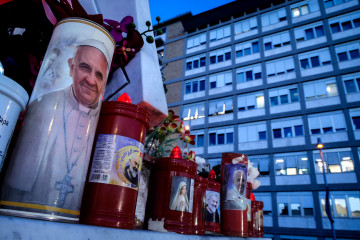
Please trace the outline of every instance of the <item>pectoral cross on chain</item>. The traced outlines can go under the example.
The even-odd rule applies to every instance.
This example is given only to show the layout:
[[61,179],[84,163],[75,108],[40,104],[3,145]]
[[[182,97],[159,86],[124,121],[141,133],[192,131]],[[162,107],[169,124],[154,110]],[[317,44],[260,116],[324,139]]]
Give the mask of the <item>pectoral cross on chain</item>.
[[68,174],[67,173],[62,181],[56,181],[55,185],[55,189],[59,191],[60,191],[58,200],[56,206],[57,204],[57,207],[63,208],[65,203],[66,198],[69,193],[73,193],[74,191],[74,187],[75,186],[71,185],[71,176]]

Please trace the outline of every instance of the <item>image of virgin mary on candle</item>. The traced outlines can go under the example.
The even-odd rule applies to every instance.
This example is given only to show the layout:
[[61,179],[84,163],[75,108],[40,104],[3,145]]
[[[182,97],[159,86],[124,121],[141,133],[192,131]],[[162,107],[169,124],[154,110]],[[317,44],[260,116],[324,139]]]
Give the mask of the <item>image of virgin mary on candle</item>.
[[172,186],[171,197],[170,206],[169,206],[171,210],[183,211],[187,212],[191,212],[190,209],[190,183],[190,179],[183,177],[179,177],[175,176],[173,177]]

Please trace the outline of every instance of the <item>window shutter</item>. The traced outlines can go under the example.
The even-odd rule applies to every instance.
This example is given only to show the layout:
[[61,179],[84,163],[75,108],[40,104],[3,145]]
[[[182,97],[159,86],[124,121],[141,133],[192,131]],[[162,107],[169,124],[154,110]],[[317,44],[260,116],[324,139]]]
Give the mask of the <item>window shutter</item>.
[[305,98],[312,97],[316,96],[315,95],[315,93],[314,84],[307,84],[305,85],[304,83],[304,88]]
[[239,23],[236,23],[234,27],[235,28],[234,31],[235,29],[235,34],[237,34],[242,33],[241,22],[237,22]]
[[246,32],[250,30],[250,21],[248,20],[244,21],[242,23],[242,28],[243,32]]
[[328,127],[332,127],[333,126],[332,122],[332,118],[330,116],[326,115],[327,116],[320,116],[320,120],[322,128]]
[[258,133],[256,129],[258,127],[254,126],[248,126],[248,141],[251,142],[258,141]]
[[200,37],[200,43],[206,43],[206,34],[202,34]]
[[343,128],[347,129],[346,128],[346,125],[344,115],[341,113],[337,113],[339,114],[334,114],[333,116],[334,124],[336,129]]
[[206,106],[202,105],[198,107],[198,116],[204,116],[205,114],[205,107]]
[[225,111],[231,111],[233,108],[233,103],[232,99],[229,99],[225,101]]
[[320,121],[319,117],[309,117],[308,120],[310,130],[313,129],[320,129]]
[[217,29],[216,33],[217,35],[217,39],[220,39],[224,37],[224,31],[222,27],[221,29]]
[[269,14],[267,14],[262,16],[261,15],[262,26],[264,27],[270,25],[270,19]]
[[273,12],[269,15],[270,19],[270,24],[274,24],[278,22],[279,22],[279,20],[277,12]]
[[282,43],[286,42],[290,42],[290,36],[289,32],[288,32],[281,34],[281,39]]
[[321,83],[316,83],[314,84],[315,90],[317,96],[322,95],[326,95],[327,92],[325,82],[319,82]]
[[256,106],[256,96],[254,95],[248,95],[250,96],[246,96],[246,100],[247,106]]
[[219,101],[218,103],[217,101],[216,108],[217,108],[216,111],[217,113],[222,112],[224,112],[224,101]]
[[196,115],[196,114],[198,107],[196,106],[192,106],[191,108],[190,117],[195,117]]
[[216,110],[216,102],[211,102],[213,103],[209,103],[209,115],[211,115],[215,114]]
[[249,141],[247,139],[248,132],[247,134],[247,127],[245,126],[239,126],[238,129],[239,132],[238,137],[239,143],[245,142]]
[[284,61],[280,60],[280,61],[275,62],[276,73],[284,72],[286,71],[285,68]]
[[190,108],[189,107],[185,107],[183,110],[183,114],[182,117],[183,119],[188,117],[189,116],[189,112]]
[[250,21],[250,28],[256,28],[257,26],[257,20],[254,16],[254,18],[251,18]]
[[322,62],[331,61],[331,58],[330,53],[328,49],[325,50],[321,52],[320,52],[319,56],[320,54],[320,61]]
[[291,58],[288,58],[284,60],[286,70],[292,69],[296,68],[294,66],[294,60],[291,56]]
[[273,46],[277,44],[281,44],[281,35],[276,35],[272,37],[272,40]]
[[232,83],[232,74],[230,73],[226,73],[224,74],[225,80],[225,84],[230,83]]
[[246,96],[238,96],[238,98],[237,102],[238,108],[245,107],[247,106],[246,101]]
[[268,75],[275,74],[275,63],[273,62],[269,62],[271,63],[266,63],[267,76]]
[[216,38],[216,30],[212,31],[210,33],[210,40],[215,40]]
[[285,8],[281,8],[283,9],[279,9],[277,12],[278,18],[286,17],[286,12]]
[[230,35],[230,26],[228,26],[224,28],[224,37],[229,37]]
[[187,48],[192,48],[193,46],[193,39],[188,39],[187,44]]
[[295,36],[295,40],[299,39],[303,39],[304,41],[305,37],[305,33],[304,29],[296,29],[294,32]]
[[217,87],[221,87],[225,86],[224,79],[224,77],[225,79],[224,74],[219,74],[217,77]]
[[195,38],[194,39],[194,47],[201,45],[200,44],[200,39],[201,38],[197,37]]

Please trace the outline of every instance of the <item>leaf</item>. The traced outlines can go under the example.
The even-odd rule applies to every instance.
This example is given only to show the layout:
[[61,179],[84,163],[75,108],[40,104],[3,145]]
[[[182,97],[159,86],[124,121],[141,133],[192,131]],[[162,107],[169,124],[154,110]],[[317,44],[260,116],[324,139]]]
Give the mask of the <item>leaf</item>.
[[56,25],[57,21],[56,17],[55,16],[50,7],[45,0],[42,0],[42,4],[46,15],[49,21],[54,25]]

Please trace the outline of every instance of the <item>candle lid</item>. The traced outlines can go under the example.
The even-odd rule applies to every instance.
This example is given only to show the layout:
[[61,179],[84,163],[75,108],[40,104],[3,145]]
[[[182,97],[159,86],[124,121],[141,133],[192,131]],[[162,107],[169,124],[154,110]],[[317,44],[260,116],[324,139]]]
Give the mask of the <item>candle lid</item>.
[[23,111],[24,110],[29,99],[29,95],[23,87],[13,80],[5,76],[0,74],[0,91],[1,93],[6,95],[18,103],[21,107],[21,111]]

